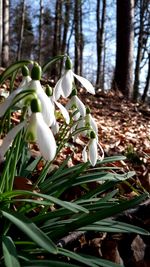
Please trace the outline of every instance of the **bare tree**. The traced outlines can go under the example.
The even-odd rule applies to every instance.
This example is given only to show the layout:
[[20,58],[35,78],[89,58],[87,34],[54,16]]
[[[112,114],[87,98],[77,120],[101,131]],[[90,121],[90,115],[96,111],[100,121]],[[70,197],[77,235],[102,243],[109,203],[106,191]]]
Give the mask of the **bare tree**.
[[144,102],[145,100],[150,87],[150,54],[149,52],[148,63],[148,71],[147,75],[146,82],[144,90],[142,97],[142,101]]
[[74,5],[74,23],[75,39],[74,50],[75,48],[74,56],[75,54],[74,69],[77,74],[82,75],[83,50],[84,43],[83,42],[82,22],[82,4],[80,0],[75,0]]
[[[97,0],[96,16],[97,26],[97,59],[97,72],[96,85],[97,87],[101,87],[101,81],[103,80],[102,75],[102,55],[104,47],[104,30],[105,26],[106,8],[106,0],[103,0],[102,3],[102,11],[101,13],[100,11],[100,0]],[[100,17],[100,12],[101,14],[101,16]]]
[[20,36],[18,44],[17,56],[17,60],[20,60],[21,58],[22,45],[23,41],[24,32],[25,20],[25,0],[23,0],[22,3],[22,14],[21,19],[20,32]]
[[3,0],[3,36],[2,53],[2,65],[3,67],[7,67],[9,62],[9,0]]
[[39,45],[38,56],[38,60],[40,64],[41,62],[42,58],[41,60],[42,52],[42,50],[41,52],[42,48],[42,39],[43,35],[42,37],[43,33],[42,35],[43,31],[43,15],[44,13],[43,0],[40,0],[40,9],[39,24]]
[[113,85],[114,89],[117,89],[123,93],[127,98],[131,97],[133,88],[133,50],[134,32],[133,28],[134,16],[134,0],[117,0],[117,40],[116,59],[116,63],[114,79]]
[[139,91],[140,77],[140,66],[142,59],[143,50],[144,32],[144,14],[146,10],[147,5],[145,0],[139,0],[139,8],[140,16],[139,25],[138,42],[137,53],[135,67],[134,84],[133,99],[136,100],[137,100]]
[[3,1],[0,1],[0,66],[1,64],[2,50],[3,36]]

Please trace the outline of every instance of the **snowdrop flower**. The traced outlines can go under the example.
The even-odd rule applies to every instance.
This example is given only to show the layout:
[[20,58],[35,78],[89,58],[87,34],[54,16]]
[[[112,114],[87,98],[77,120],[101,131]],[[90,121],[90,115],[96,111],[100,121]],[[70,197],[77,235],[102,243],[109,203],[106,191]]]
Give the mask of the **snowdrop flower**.
[[19,131],[24,128],[26,131],[26,140],[29,142],[36,142],[38,145],[41,154],[45,160],[52,161],[54,158],[56,154],[56,142],[52,133],[52,132],[44,120],[41,111],[41,105],[39,100],[34,98],[31,102],[31,109],[32,113],[29,119],[29,121],[25,121],[19,124],[10,130],[7,135],[4,139],[2,144],[0,148],[0,159],[3,160],[5,154],[9,148],[13,140]]
[[42,156],[43,156],[45,160],[52,161],[54,158],[56,154],[56,142],[53,135],[51,130],[45,122],[41,112],[42,108],[42,104],[40,108],[40,103],[38,99],[33,99],[31,103],[31,108],[32,114],[30,118],[29,124],[27,128],[26,135],[26,140],[29,141],[33,141],[37,143]]
[[91,114],[90,111],[89,107],[87,107],[86,110],[85,122],[85,126],[89,126],[91,129],[92,130],[94,131],[97,136],[98,134],[98,129],[97,124]]
[[[104,152],[102,148],[98,142],[95,134],[93,131],[91,131],[90,136],[90,140],[87,146],[86,145],[82,152],[82,158],[84,162],[87,162],[88,158],[92,166],[95,166],[97,162],[98,159],[103,160],[104,156]],[[102,154],[102,156],[99,156],[98,154],[98,150],[99,148]]]
[[0,117],[2,117],[10,106],[12,105],[14,100],[17,95],[27,88],[27,84],[31,81],[31,77],[29,75],[29,71],[27,67],[25,65],[22,69],[23,78],[22,81],[17,89],[12,92],[6,99],[3,103],[0,104]]
[[54,88],[54,96],[55,100],[58,100],[62,94],[63,97],[67,97],[71,94],[74,80],[74,77],[84,86],[88,93],[95,94],[95,90],[92,84],[86,79],[78,75],[77,75],[72,71],[71,62],[69,58],[70,57],[67,57],[65,67],[66,69],[64,75],[59,79]]
[[66,106],[67,109],[71,109],[72,108],[79,111],[77,114],[79,114],[73,118],[76,120],[78,120],[80,116],[80,114],[83,118],[86,114],[86,110],[85,106],[82,101],[78,98],[76,89],[75,88],[72,92],[71,97]]
[[[70,121],[70,119],[69,114],[66,108],[60,103],[56,101],[55,100],[52,95],[52,88],[48,85],[47,84],[45,91],[46,94],[49,98],[50,103],[53,105],[54,113],[55,111],[55,106],[57,106],[65,120],[68,125]],[[51,125],[52,133],[53,131],[54,135],[58,133],[59,131],[59,123],[57,122],[55,116],[53,122]]]
[[54,116],[54,108],[51,102],[45,92],[41,85],[40,81],[41,77],[41,67],[37,64],[35,64],[32,69],[31,73],[31,77],[32,79],[28,85],[28,88],[26,89],[35,89],[35,90],[40,101],[42,106],[42,112],[44,120],[47,124],[49,126],[51,126],[54,121],[55,117]]

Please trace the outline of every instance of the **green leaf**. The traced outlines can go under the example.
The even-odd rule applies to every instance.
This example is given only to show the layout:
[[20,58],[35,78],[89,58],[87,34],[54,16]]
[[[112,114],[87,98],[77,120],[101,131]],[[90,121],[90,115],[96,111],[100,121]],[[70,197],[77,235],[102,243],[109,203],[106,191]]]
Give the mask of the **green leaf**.
[[95,223],[91,225],[86,226],[79,229],[79,230],[84,231],[92,231],[109,232],[117,232],[131,233],[135,233],[143,235],[149,235],[149,233],[148,231],[136,226],[129,224],[118,221],[113,220],[109,219],[107,219]]
[[85,214],[75,221],[66,225],[66,227],[62,229],[56,230],[58,231],[53,231],[50,236],[56,240],[67,234],[67,233],[88,225],[104,219],[109,218],[123,211],[134,207],[139,204],[147,198],[148,196],[147,194],[143,194],[139,196],[134,198],[134,199],[127,201],[123,201],[120,203],[113,206],[113,209],[111,205],[109,208],[101,209],[96,212],[91,212],[87,215],[88,214]]
[[51,65],[52,64],[58,61],[59,60],[64,58],[66,56],[64,55],[58,55],[60,56],[56,56],[51,59],[46,63],[42,66],[42,70],[44,74],[46,71]]
[[22,68],[24,65],[33,64],[33,61],[29,60],[21,60],[23,61],[19,61],[9,66],[0,76],[0,84],[2,84],[10,75],[11,77],[11,74],[20,68]]
[[51,196],[44,194],[32,192],[24,190],[15,190],[17,191],[13,190],[15,191],[11,191],[9,192],[3,193],[3,198],[14,197],[21,195],[27,195],[31,196],[40,197],[47,200],[51,201],[51,203],[54,203],[60,206],[72,211],[76,213],[77,212],[82,211],[86,213],[88,213],[88,210],[85,208],[75,203],[71,202],[64,201],[59,199],[52,196]]
[[55,260],[57,261],[53,260],[32,260],[34,261],[30,261],[30,262],[23,265],[23,267],[39,267],[37,266],[46,267],[80,267],[80,265],[70,264],[72,263],[67,263],[60,261],[62,262]]
[[50,238],[47,237],[34,223],[24,216],[20,214],[8,211],[1,210],[1,212],[3,215],[3,216],[9,220],[14,224],[28,236],[37,244],[44,249],[49,252],[55,254],[57,253],[57,248]]
[[121,266],[117,264],[110,261],[97,258],[90,255],[78,254],[71,251],[69,251],[63,248],[59,248],[59,254],[60,254],[75,260],[84,264],[87,266],[94,267],[121,267]]
[[12,239],[10,238],[12,237],[6,236],[2,236],[2,246],[4,258],[5,266],[8,267],[21,267],[20,263],[19,262],[16,250],[16,248]]

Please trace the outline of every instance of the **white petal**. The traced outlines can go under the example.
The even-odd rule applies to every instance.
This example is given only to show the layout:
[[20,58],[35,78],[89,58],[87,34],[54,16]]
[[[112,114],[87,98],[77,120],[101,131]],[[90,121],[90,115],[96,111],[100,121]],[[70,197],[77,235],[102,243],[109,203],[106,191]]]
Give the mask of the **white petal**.
[[87,162],[87,150],[86,152],[87,147],[84,147],[83,151],[82,152],[82,156],[83,162]]
[[53,93],[54,100],[56,100],[57,101],[60,97],[62,94],[62,89],[61,85],[62,81],[62,78],[60,78],[56,84],[54,88]]
[[76,96],[71,97],[73,98],[75,103],[76,103],[77,108],[78,108],[81,115],[82,116],[84,117],[86,114],[86,110],[85,106],[82,101],[77,97],[79,96],[74,95]]
[[97,124],[91,115],[92,114],[89,114],[90,124],[95,133],[98,134],[98,129]]
[[92,139],[91,138],[89,145],[89,160],[92,166],[95,166],[96,163],[98,158],[97,143],[97,142],[96,138]]
[[86,79],[80,76],[73,73],[74,76],[77,80],[78,78],[78,80],[85,88],[89,93],[94,94],[95,94],[95,90],[92,84]]
[[61,104],[57,102],[55,102],[55,103],[60,110],[67,124],[69,124],[70,120],[69,114],[66,108]]
[[72,70],[67,70],[63,76],[62,79],[61,84],[62,90],[62,94],[64,97],[68,97],[71,93],[72,92],[72,88],[73,84],[72,85],[73,81],[73,74]]
[[5,153],[6,153],[15,137],[20,130],[25,126],[25,121],[21,123],[16,126],[10,130],[3,140],[3,142],[1,146],[0,147],[0,160],[1,162],[4,158]]
[[55,123],[54,122],[51,126],[51,129],[54,135],[56,135],[59,131],[59,124],[56,120]]
[[0,117],[2,117],[5,113],[7,110],[11,105],[16,95],[22,91],[22,88],[19,87],[19,88],[13,91],[4,102],[0,104]]
[[45,160],[52,161],[54,158],[56,154],[56,144],[55,139],[52,133],[52,132],[48,126],[44,121],[41,113],[36,113],[37,127],[37,141],[39,148],[40,151],[42,156],[43,156]]
[[54,120],[54,108],[51,101],[44,91],[40,83],[40,81],[32,80],[30,83],[28,90],[29,89],[35,89],[39,98],[39,99],[41,102],[42,108],[42,112],[44,120],[47,124],[49,126],[51,126]]

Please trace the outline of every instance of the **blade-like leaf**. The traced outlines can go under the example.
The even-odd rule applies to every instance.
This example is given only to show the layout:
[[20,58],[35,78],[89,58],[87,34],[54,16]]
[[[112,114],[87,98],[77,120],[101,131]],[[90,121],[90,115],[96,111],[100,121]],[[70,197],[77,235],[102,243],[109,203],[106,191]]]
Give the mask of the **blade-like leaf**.
[[4,82],[12,73],[18,69],[24,67],[22,66],[34,63],[30,60],[21,60],[23,61],[19,61],[9,66],[0,76],[0,84]]
[[43,73],[46,72],[46,71],[51,65],[52,64],[56,62],[61,59],[63,59],[65,55],[58,55],[60,56],[56,56],[51,59],[46,63],[42,66],[42,69]]
[[69,263],[67,263],[59,261],[55,260],[57,261],[51,260],[33,260],[35,261],[30,261],[30,262],[23,265],[23,267],[39,267],[37,266],[44,267],[79,267],[82,265],[77,265]]
[[1,212],[5,218],[6,218],[12,222],[14,224],[28,236],[36,243],[47,251],[51,253],[56,254],[57,252],[57,248],[50,238],[49,238],[32,222],[29,219],[22,215],[17,213],[15,213],[8,211],[1,210]]
[[3,236],[2,239],[2,246],[4,258],[5,266],[8,267],[21,267],[20,263],[19,262],[15,246],[13,240],[12,241],[11,237],[7,236]]

